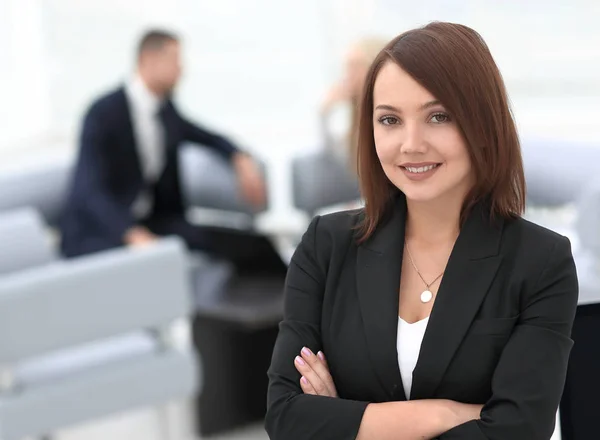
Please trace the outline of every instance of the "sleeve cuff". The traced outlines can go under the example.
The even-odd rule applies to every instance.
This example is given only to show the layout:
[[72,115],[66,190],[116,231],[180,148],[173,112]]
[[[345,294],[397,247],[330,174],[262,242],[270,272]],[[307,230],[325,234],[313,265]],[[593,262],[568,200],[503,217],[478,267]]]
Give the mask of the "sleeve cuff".
[[476,420],[472,420],[472,421],[465,423],[454,428],[446,432],[439,437],[438,436],[438,440],[488,440],[487,438],[480,429],[478,424]]
[[290,440],[314,438],[320,439],[339,440],[356,439],[368,402],[355,401],[328,397],[299,395],[290,400],[284,396],[270,406],[266,419],[266,427],[272,439],[283,439]]

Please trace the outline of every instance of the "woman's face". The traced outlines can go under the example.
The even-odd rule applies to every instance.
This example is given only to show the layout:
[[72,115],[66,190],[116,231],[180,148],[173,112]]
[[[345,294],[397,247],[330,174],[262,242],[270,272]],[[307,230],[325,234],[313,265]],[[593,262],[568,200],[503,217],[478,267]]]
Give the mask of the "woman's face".
[[409,201],[425,202],[453,198],[461,203],[473,185],[473,176],[471,162],[465,141],[457,124],[439,101],[394,62],[389,61],[381,69],[374,84],[373,101],[374,105],[373,118],[376,151],[384,171],[389,180],[404,193]]

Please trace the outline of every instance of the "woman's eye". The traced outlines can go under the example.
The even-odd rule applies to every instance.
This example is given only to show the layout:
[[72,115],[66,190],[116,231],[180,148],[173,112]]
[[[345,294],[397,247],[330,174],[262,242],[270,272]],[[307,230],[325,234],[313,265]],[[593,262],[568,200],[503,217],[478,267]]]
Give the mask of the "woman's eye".
[[394,125],[398,123],[398,119],[394,117],[390,116],[385,116],[381,118],[380,117],[379,121],[381,124],[386,125]]
[[444,123],[450,121],[450,116],[444,113],[437,113],[431,116],[431,121],[435,123]]

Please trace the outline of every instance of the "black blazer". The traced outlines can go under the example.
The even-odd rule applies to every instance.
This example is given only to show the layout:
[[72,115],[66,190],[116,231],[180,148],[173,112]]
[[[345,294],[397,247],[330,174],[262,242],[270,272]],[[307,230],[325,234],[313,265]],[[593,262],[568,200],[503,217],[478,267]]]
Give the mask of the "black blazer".
[[[122,245],[122,238],[126,230],[135,224],[130,211],[133,203],[145,184],[138,154],[129,105],[124,88],[120,88],[93,103],[85,116],[81,134],[77,161],[61,224],[62,240],[62,251],[67,256],[74,256],[102,250]],[[165,133],[165,167],[156,187],[152,189],[155,195],[154,211],[163,215],[183,215],[183,206],[179,181],[178,148],[185,140],[217,150],[227,159],[238,149],[226,139],[197,126],[184,119],[178,112],[171,101],[167,99],[159,114]]]
[[[578,298],[578,281],[568,239],[522,219],[490,222],[488,211],[482,204],[473,210],[462,229],[449,259],[430,318],[413,376],[412,399],[451,399],[459,402],[485,404],[480,420],[463,424],[442,435],[441,439],[480,440],[489,439],[526,440],[549,439],[554,429],[556,413],[562,393],[572,341],[570,336]],[[366,243],[357,246],[353,229],[361,215],[361,211],[344,212],[314,218],[292,259],[285,286],[285,310],[269,371],[268,409],[265,426],[272,440],[355,440],[367,403],[405,400],[397,356],[398,295],[402,262],[406,208],[404,199],[399,197],[387,220]],[[324,350],[340,398],[304,395],[299,385],[300,376],[294,365],[294,359],[305,345],[315,352]]]

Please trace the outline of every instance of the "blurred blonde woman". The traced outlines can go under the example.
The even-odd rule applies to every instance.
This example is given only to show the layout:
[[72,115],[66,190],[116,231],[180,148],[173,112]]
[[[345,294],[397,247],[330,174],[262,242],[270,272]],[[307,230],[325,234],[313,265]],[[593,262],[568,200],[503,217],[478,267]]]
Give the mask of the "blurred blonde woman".
[[[345,58],[345,70],[342,79],[330,89],[322,104],[321,111],[323,130],[327,148],[339,153],[348,163],[352,171],[356,172],[356,137],[358,130],[358,106],[363,86],[369,67],[381,50],[386,44],[388,40],[377,36],[369,36],[361,39],[352,45]],[[342,121],[332,121],[337,116],[341,116]],[[336,111],[343,110],[341,115]]]

